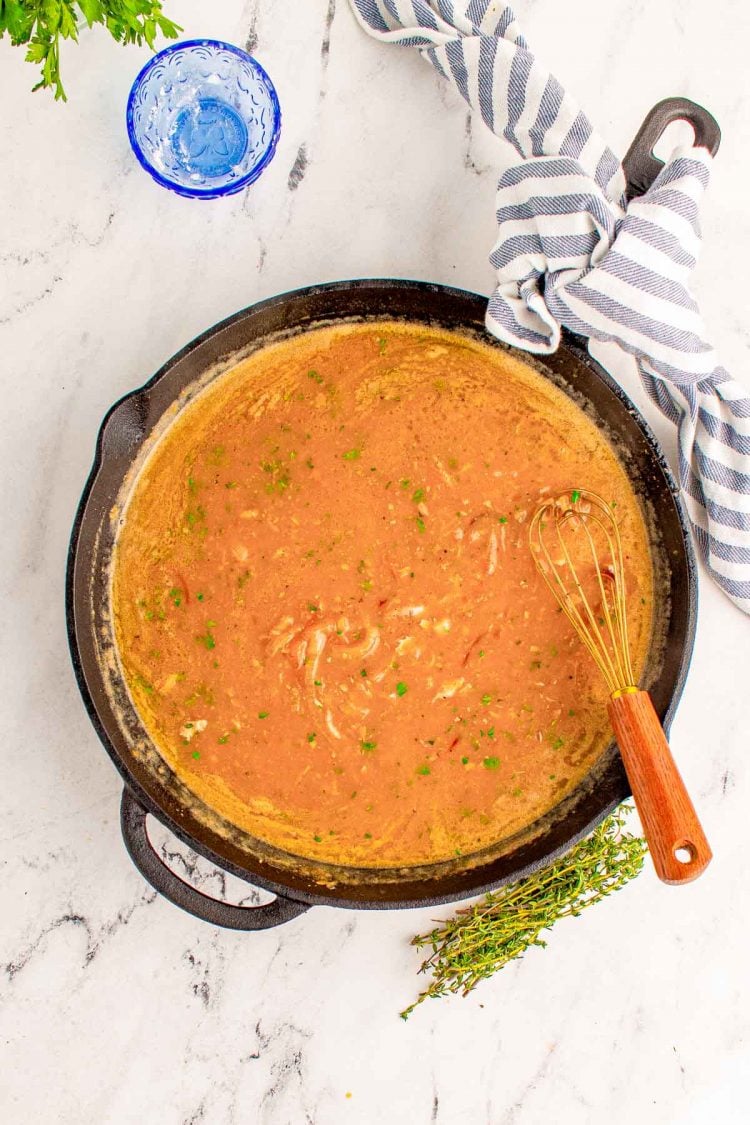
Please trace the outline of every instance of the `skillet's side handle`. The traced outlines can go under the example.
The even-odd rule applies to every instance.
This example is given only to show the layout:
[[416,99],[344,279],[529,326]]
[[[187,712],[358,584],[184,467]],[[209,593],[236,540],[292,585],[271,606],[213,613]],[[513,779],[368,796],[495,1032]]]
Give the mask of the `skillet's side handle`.
[[626,177],[626,195],[629,200],[645,193],[651,186],[664,166],[664,162],[655,156],[653,150],[669,124],[680,119],[688,122],[694,130],[696,146],[705,148],[714,156],[718,151],[721,138],[721,131],[715,119],[705,108],[686,98],[674,97],[665,99],[654,106],[647,115],[622,162]]
[[228,929],[244,931],[268,929],[292,920],[309,909],[308,904],[279,896],[267,904],[250,907],[232,905],[209,897],[187,883],[166,866],[151,844],[146,827],[147,811],[126,787],[123,791],[121,803],[121,829],[126,848],[133,862],[141,874],[159,894],[177,906],[203,921]]

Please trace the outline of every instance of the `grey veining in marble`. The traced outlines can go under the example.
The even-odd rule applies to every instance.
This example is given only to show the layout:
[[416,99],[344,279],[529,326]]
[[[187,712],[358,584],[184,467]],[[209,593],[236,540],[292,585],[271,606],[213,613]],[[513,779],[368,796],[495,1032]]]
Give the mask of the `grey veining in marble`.
[[[424,278],[488,292],[496,174],[508,154],[466,111],[415,53],[382,47],[359,31],[344,0],[172,0],[166,5],[191,36],[225,37],[254,51],[278,86],[285,119],[277,157],[259,182],[241,195],[207,204],[182,199],[155,186],[129,153],[123,118],[128,89],[147,52],[117,47],[96,30],[62,52],[70,103],[28,92],[35,76],[18,51],[0,43],[0,362],[4,400],[0,423],[3,783],[0,792],[0,1120],[11,1125],[130,1125],[543,1125],[737,1125],[750,1119],[750,974],[746,952],[750,904],[744,827],[750,796],[747,620],[704,581],[694,665],[673,731],[674,750],[702,813],[716,858],[704,880],[681,890],[661,886],[649,871],[616,897],[553,931],[547,951],[535,950],[468,998],[428,1003],[405,1025],[396,1014],[416,993],[419,956],[407,939],[450,910],[363,913],[317,908],[279,930],[247,936],[213,930],[158,899],[129,863],[118,832],[119,780],[84,714],[68,659],[62,605],[67,539],[101,417],[113,399],[145,380],[170,355],[207,326],[262,297],[316,281],[370,275]],[[706,6],[694,0],[599,2],[520,1],[517,9],[530,41],[622,152],[650,104],[669,94],[685,94],[709,106],[725,133],[703,217],[705,247],[695,289],[727,366],[747,383],[750,333],[741,284],[750,237],[747,67],[750,19],[741,0]],[[253,901],[247,887],[214,871],[156,828],[153,836],[176,868],[215,895]],[[644,399],[629,361],[610,348],[598,353],[639,403],[670,451],[675,445],[669,425]]]

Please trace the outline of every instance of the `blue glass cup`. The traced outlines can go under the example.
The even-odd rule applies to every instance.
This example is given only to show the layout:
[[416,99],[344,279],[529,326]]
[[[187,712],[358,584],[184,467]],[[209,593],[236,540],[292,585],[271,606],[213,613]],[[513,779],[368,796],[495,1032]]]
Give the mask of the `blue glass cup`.
[[208,199],[233,194],[255,181],[273,158],[280,132],[281,114],[276,90],[264,69],[247,53],[231,45],[215,40],[191,40],[172,45],[152,57],[139,73],[129,95],[126,118],[129,140],[139,162],[159,184],[186,197]]

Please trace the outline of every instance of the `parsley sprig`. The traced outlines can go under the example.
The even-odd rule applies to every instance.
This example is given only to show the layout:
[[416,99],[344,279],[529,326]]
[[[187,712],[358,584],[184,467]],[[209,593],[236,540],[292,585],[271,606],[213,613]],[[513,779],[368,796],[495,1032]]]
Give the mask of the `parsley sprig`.
[[94,24],[103,24],[115,40],[124,44],[146,44],[153,50],[158,34],[173,39],[183,29],[163,15],[161,0],[0,0],[0,40],[7,32],[13,45],[27,45],[26,60],[40,66],[41,77],[33,89],[52,88],[56,100],[67,100],[60,73],[60,42],[65,39],[77,42],[81,20],[91,28]]

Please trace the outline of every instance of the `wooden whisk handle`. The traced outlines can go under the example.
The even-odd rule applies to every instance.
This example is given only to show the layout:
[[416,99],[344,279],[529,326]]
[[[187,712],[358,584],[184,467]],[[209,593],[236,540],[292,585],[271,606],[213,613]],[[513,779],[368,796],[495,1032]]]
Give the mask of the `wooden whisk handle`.
[[712,853],[671,753],[665,734],[648,693],[637,691],[613,697],[608,706],[609,716],[628,777],[657,875],[665,883],[676,885],[690,882],[703,872],[712,858]]

